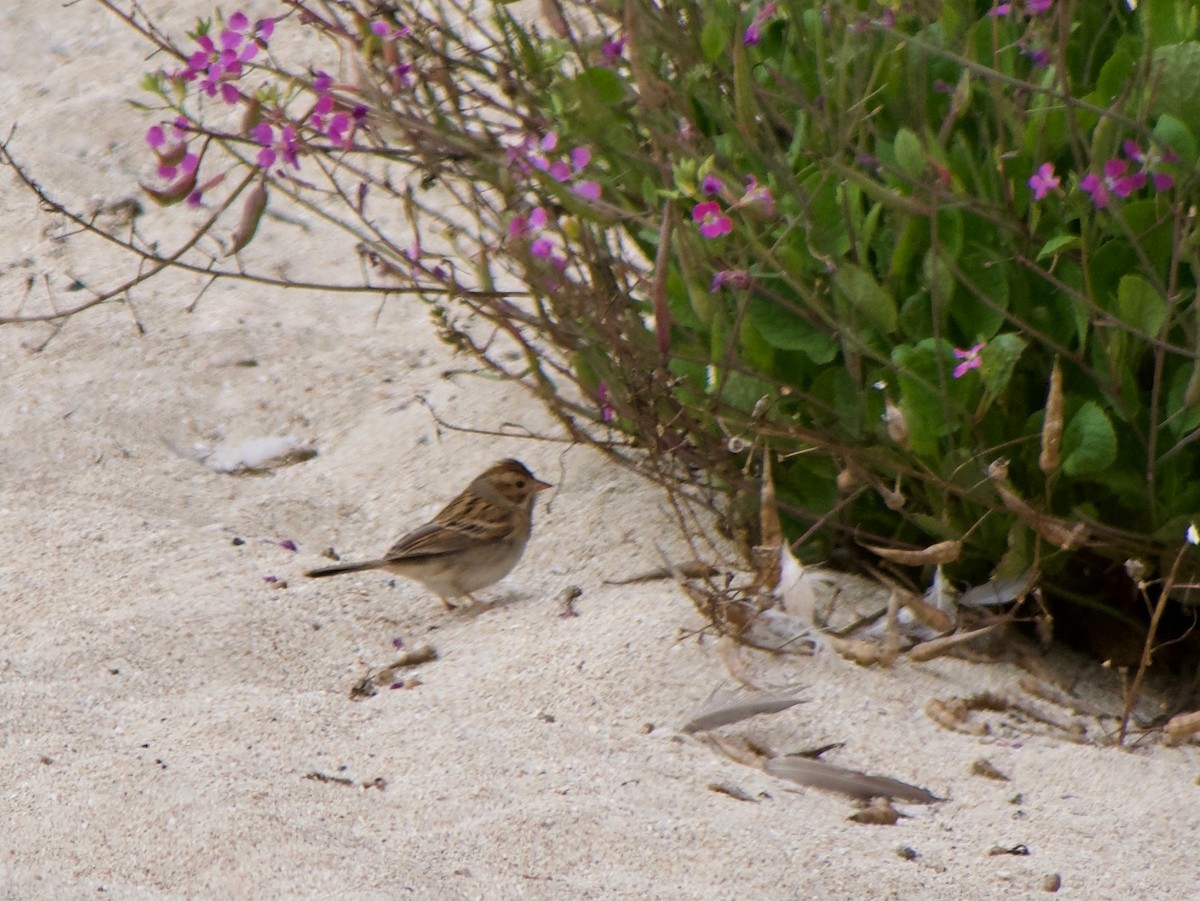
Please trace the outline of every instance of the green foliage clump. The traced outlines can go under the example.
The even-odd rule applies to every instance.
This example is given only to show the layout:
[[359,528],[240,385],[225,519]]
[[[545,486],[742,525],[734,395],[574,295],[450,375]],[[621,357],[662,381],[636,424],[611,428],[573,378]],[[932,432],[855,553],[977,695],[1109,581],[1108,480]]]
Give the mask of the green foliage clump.
[[[531,42],[538,97],[554,131],[588,143],[614,214],[582,213],[597,230],[619,230],[655,268],[629,297],[663,352],[660,360],[637,358],[624,343],[592,345],[581,351],[581,371],[602,374],[615,406],[646,437],[641,408],[683,407],[689,432],[675,439],[719,460],[714,436],[766,445],[786,457],[775,470],[779,493],[799,523],[815,519],[876,543],[962,542],[962,575],[1054,573],[1082,549],[1113,561],[1173,559],[1200,510],[1200,314],[1196,176],[1200,70],[1197,4],[1168,2],[1064,4],[782,2],[747,8],[722,0],[654,6],[630,1],[613,27],[626,41],[617,63],[567,70],[544,55],[569,41]],[[646,368],[661,363],[672,375],[645,397]]]

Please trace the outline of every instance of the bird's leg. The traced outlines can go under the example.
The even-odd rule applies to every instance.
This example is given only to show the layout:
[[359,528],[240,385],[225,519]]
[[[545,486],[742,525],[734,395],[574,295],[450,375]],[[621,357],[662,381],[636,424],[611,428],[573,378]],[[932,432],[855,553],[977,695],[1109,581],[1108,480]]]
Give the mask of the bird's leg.
[[475,612],[480,613],[491,609],[491,605],[477,600],[471,593],[464,593],[464,596],[471,602],[471,609]]

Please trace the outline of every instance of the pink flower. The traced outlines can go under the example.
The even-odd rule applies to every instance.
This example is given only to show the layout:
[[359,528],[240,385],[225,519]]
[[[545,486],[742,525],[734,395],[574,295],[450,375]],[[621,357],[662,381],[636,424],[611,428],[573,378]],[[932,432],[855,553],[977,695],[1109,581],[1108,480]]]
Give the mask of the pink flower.
[[1028,180],[1029,187],[1033,190],[1034,200],[1040,200],[1060,185],[1060,179],[1054,173],[1053,163],[1047,162],[1042,164]]
[[720,194],[723,188],[723,184],[720,178],[714,175],[710,174],[704,177],[701,183],[701,190],[703,194],[711,196]]
[[1104,164],[1102,178],[1091,172],[1080,181],[1080,188],[1090,196],[1095,207],[1101,209],[1107,206],[1110,200],[1110,193],[1123,198],[1146,185],[1148,178],[1145,172],[1138,172],[1128,176],[1124,175],[1127,165],[1126,161],[1111,159]]
[[601,188],[598,182],[591,180],[583,180],[575,183],[573,187],[575,193],[589,200],[599,200],[601,193]]
[[750,205],[758,207],[765,216],[770,217],[774,215],[775,209],[775,203],[769,188],[758,184],[757,179],[752,173],[746,176],[746,191],[742,199],[738,202],[737,206]]
[[708,201],[694,205],[692,213],[693,221],[698,223],[700,234],[707,238],[715,238],[729,233],[732,229],[732,220],[728,216],[723,214],[719,203],[715,201]]
[[971,370],[979,368],[981,364],[981,359],[979,355],[986,343],[981,342],[967,349],[953,348],[953,356],[962,361],[954,369],[952,373],[953,378],[958,379]]

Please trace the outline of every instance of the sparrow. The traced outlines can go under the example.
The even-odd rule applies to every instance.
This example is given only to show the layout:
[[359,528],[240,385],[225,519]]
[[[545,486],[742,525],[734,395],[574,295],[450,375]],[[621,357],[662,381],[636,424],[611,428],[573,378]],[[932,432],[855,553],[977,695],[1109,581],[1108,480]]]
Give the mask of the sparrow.
[[316,578],[380,568],[417,581],[437,595],[447,609],[455,609],[449,599],[464,596],[476,607],[485,607],[472,594],[504,578],[518,562],[530,538],[533,506],[538,493],[552,486],[536,478],[522,462],[510,458],[499,461],[479,475],[432,520],[398,539],[380,559],[343,564],[307,571],[304,576]]

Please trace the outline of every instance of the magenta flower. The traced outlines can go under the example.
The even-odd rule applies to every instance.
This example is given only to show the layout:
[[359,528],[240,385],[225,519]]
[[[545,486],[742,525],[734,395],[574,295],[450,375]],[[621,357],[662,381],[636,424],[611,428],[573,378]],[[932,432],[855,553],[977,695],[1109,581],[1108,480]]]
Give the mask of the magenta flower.
[[574,193],[589,200],[598,200],[601,195],[601,186],[597,181],[580,178],[591,161],[591,150],[584,146],[577,146],[564,156],[552,159],[547,156],[558,148],[559,140],[557,135],[552,132],[537,140],[528,134],[517,146],[507,148],[506,153],[511,165],[527,175],[533,168],[545,172],[553,179],[561,183],[571,183]]
[[981,342],[967,349],[953,348],[953,356],[962,361],[954,369],[952,373],[953,378],[958,379],[971,370],[979,368],[981,364],[980,352],[985,348],[985,343]]
[[988,16],[993,18],[998,17],[1005,16],[1011,13],[1013,9],[1013,3],[1000,3],[988,12]]
[[233,83],[242,75],[243,65],[257,55],[260,48],[265,46],[273,31],[274,20],[266,19],[258,21],[251,32],[248,18],[239,11],[230,17],[225,28],[218,34],[216,43],[210,34],[201,34],[196,39],[200,49],[188,56],[186,68],[178,75],[188,82],[200,78],[200,88],[211,97],[220,94],[222,100],[231,105],[238,102],[241,94]]
[[1052,58],[1050,50],[1042,48],[1024,47],[1023,49],[1034,68],[1041,69],[1048,67]]
[[545,235],[538,235],[549,225],[549,215],[543,207],[535,207],[527,217],[518,215],[510,222],[508,231],[511,238],[522,240],[533,238],[529,247],[530,253],[535,257],[549,261],[559,272],[566,268],[566,258],[560,254],[554,241]]
[[395,27],[389,22],[383,19],[379,19],[371,23],[370,28],[371,32],[385,40],[392,40],[396,38],[406,36],[411,33],[411,28],[407,25],[400,27]]
[[1166,173],[1154,171],[1159,164],[1164,163],[1170,164],[1179,162],[1179,157],[1173,152],[1169,150],[1159,154],[1153,147],[1143,152],[1135,142],[1128,140],[1123,143],[1123,151],[1133,161],[1140,164],[1145,172],[1149,175],[1156,191],[1164,191],[1170,189],[1174,183],[1173,177]]
[[168,139],[167,131],[163,126],[157,125],[150,127],[146,134],[146,141],[153,151],[158,161],[156,171],[158,176],[167,181],[172,181],[181,173],[185,176],[194,176],[199,164],[199,156],[188,150],[186,142],[187,135],[186,120],[179,117],[169,126],[171,134]]
[[699,233],[706,238],[715,238],[729,233],[732,229],[732,219],[722,213],[720,205],[717,201],[707,201],[695,205],[692,212],[693,221],[699,224]]
[[1107,206],[1110,200],[1110,193],[1123,198],[1145,186],[1148,179],[1145,172],[1137,172],[1128,176],[1124,174],[1128,163],[1117,159],[1110,159],[1103,166],[1103,178],[1091,172],[1080,181],[1080,188],[1090,196],[1095,207],[1101,209]]
[[710,196],[720,194],[723,188],[723,184],[719,177],[709,174],[702,179],[701,186],[702,194]]
[[597,387],[596,394],[600,409],[601,421],[605,423],[611,423],[615,416],[615,412],[606,383],[602,380]]
[[743,44],[752,46],[761,43],[761,28],[777,14],[777,5],[773,3],[766,3],[755,15],[743,34]]
[[257,156],[257,164],[265,170],[273,166],[278,158],[282,157],[283,161],[294,168],[299,169],[297,150],[297,136],[295,128],[290,125],[283,126],[276,137],[275,129],[268,122],[261,122],[251,131],[251,136],[262,147]]
[[1047,162],[1041,165],[1027,181],[1034,194],[1034,200],[1041,200],[1050,192],[1058,187],[1061,179],[1055,175],[1053,163]]
[[623,53],[626,42],[625,36],[620,38],[605,42],[601,48],[602,56],[607,60],[612,62],[620,58]]
[[1025,7],[1026,14],[1031,16],[1040,15],[1048,11],[1053,6],[1053,0],[1026,0]]

